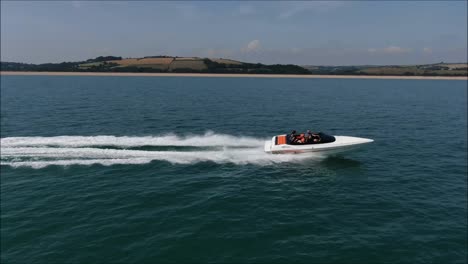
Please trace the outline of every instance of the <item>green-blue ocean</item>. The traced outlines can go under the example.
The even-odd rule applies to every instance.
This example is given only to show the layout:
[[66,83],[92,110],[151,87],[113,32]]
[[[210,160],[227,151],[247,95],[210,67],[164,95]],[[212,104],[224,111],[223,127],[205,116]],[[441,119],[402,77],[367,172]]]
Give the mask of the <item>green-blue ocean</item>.
[[[62,76],[1,76],[1,263],[440,263],[467,263],[467,82],[445,80],[322,79]],[[276,155],[264,153],[263,143],[275,135],[289,133],[292,129],[322,131],[328,134],[370,138],[376,141],[356,151],[326,158],[300,154]]]

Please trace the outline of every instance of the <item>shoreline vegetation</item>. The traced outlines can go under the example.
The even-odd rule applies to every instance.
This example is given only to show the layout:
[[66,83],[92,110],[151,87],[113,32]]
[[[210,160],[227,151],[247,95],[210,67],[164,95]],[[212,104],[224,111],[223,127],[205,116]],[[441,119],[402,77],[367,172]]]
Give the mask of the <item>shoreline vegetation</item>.
[[468,80],[468,76],[406,76],[384,75],[306,75],[284,74],[224,74],[202,73],[145,73],[113,72],[55,72],[33,71],[0,71],[0,75],[5,76],[5,75],[34,76],[106,76],[139,77],[196,77],[241,78],[291,78],[318,79],[322,78],[327,79],[402,79],[425,80]]
[[1,62],[1,74],[36,74],[43,73],[49,75],[57,75],[61,73],[66,75],[123,76],[153,76],[228,77],[251,77],[310,78],[388,78],[411,79],[467,79],[468,73],[468,63],[443,63],[416,65],[397,65],[375,66],[371,65],[351,66],[318,66],[310,65],[278,64],[269,65],[258,63],[248,63],[229,59],[215,58],[157,56],[151,56],[140,58],[125,58],[113,56],[102,56],[84,61],[55,63],[33,64],[10,62]]

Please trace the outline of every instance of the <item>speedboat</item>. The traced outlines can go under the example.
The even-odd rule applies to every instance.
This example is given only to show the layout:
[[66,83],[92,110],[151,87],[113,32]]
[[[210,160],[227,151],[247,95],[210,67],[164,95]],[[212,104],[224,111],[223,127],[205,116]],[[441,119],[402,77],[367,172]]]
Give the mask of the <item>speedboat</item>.
[[[281,135],[275,136],[270,140],[265,142],[264,150],[268,153],[276,154],[299,153],[317,153],[329,155],[352,150],[359,148],[366,144],[373,142],[374,140],[365,138],[346,136],[333,136],[320,132],[313,135],[318,139],[303,143],[297,141],[291,142],[289,135]],[[302,133],[299,137],[305,137]]]

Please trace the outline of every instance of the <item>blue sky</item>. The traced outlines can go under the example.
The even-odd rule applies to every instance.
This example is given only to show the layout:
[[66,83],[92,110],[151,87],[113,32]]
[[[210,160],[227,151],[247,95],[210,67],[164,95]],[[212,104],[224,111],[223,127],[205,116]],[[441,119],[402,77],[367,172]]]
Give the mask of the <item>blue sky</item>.
[[83,60],[102,55],[133,57],[160,55],[214,57],[231,58],[249,62],[306,64],[313,65],[412,64],[443,62],[467,62],[467,1],[373,1],[243,2],[200,1],[152,2],[146,1],[136,2],[70,1],[51,2],[27,1],[15,2],[1,1],[1,61],[39,63]]

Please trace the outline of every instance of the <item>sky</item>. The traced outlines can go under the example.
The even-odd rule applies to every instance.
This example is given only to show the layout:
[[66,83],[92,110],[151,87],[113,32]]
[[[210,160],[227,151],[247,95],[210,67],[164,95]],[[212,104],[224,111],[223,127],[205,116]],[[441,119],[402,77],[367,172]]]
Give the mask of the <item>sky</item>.
[[443,62],[467,62],[467,1],[322,1],[286,2],[188,1],[158,2],[145,1],[133,2],[117,1],[7,1],[1,0],[1,61],[36,63],[78,61],[101,56],[139,57],[160,55],[229,58],[248,62],[272,64],[276,63],[306,65],[358,65],[417,64]]

